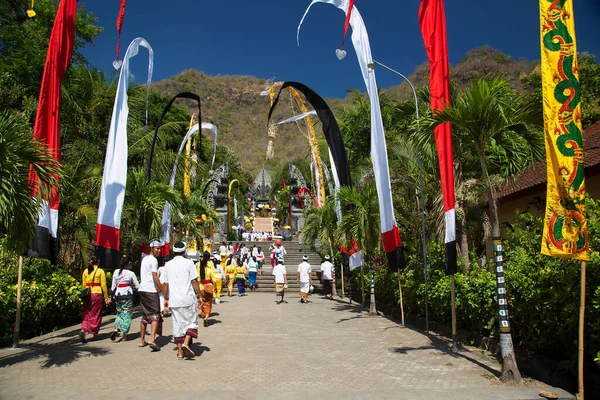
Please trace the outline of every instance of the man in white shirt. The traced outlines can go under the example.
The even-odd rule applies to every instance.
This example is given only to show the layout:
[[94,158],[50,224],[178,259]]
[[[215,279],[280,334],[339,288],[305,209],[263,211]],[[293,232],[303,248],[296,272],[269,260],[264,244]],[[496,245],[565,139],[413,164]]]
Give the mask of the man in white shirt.
[[201,293],[198,281],[198,274],[193,261],[182,257],[186,249],[186,242],[177,242],[174,246],[175,257],[170,261],[166,263],[161,282],[162,282],[165,295],[165,307],[170,309],[172,316],[173,341],[177,344],[178,351],[177,358],[182,359],[185,357],[190,358],[194,358],[195,354],[190,347],[193,339],[198,337],[198,320],[197,309],[202,307]]
[[311,266],[308,262],[308,256],[304,254],[303,258],[303,262],[298,265],[297,274],[297,278],[300,285],[300,293],[301,303],[308,303],[308,298],[310,287],[312,284],[312,271]]
[[[149,346],[154,351],[161,350],[155,343],[155,338],[157,334],[162,336],[162,320],[159,294],[161,291],[161,284],[158,275],[158,262],[157,257],[160,257],[161,247],[161,243],[155,240],[150,243],[150,254],[142,259],[140,271],[140,285],[139,290],[140,302],[143,314],[140,325],[140,342],[139,347]],[[151,323],[151,327],[150,342],[145,342],[146,326]]]
[[321,265],[322,278],[324,291],[325,296],[333,300],[332,288],[334,271],[334,265],[330,261],[330,256],[326,255],[325,260]]
[[282,258],[279,258],[277,265],[273,269],[272,273],[275,277],[276,301],[277,304],[281,304],[284,300],[284,292],[287,287],[287,280],[286,269],[283,264],[284,262]]

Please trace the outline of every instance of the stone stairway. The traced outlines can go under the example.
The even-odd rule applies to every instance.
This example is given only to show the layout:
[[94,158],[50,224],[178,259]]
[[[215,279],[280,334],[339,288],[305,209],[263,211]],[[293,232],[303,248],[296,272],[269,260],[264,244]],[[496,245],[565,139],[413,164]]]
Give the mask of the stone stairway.
[[[284,264],[286,267],[288,283],[288,289],[285,295],[298,295],[300,286],[297,277],[297,267],[302,261],[302,256],[307,255],[313,271],[312,273],[313,285],[315,289],[314,293],[322,293],[323,286],[320,280],[321,275],[320,266],[323,261],[321,257],[318,253],[314,252],[306,245],[291,241],[289,242],[283,242],[283,246],[286,250],[287,254],[284,258]],[[257,276],[257,287],[256,292],[265,292],[274,293],[274,278],[270,261],[270,253],[269,246],[274,245],[274,241],[256,242],[243,242],[234,243],[244,243],[249,249],[254,245],[261,248],[265,256],[265,263],[262,268],[262,276]],[[234,283],[233,293],[237,296],[237,285]],[[226,288],[224,288],[225,297],[227,292]]]
[[273,232],[273,223],[271,217],[257,217],[255,218],[255,222],[254,231],[257,232]]

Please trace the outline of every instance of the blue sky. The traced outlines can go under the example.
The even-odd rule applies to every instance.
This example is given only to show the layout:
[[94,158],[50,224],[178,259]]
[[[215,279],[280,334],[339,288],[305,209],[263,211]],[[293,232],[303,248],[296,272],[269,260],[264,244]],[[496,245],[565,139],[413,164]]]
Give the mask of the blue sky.
[[[154,81],[170,77],[185,69],[193,68],[214,75],[240,74],[280,80],[295,80],[307,84],[325,97],[344,97],[347,89],[355,88],[365,90],[350,38],[346,40],[347,57],[342,61],[336,60],[335,51],[341,44],[344,15],[338,8],[319,3],[313,7],[304,23],[300,38],[300,48],[296,44],[296,28],[310,0],[142,0],[128,0],[122,32],[121,57],[133,38],[140,36],[148,40],[155,52]],[[516,58],[540,59],[538,0],[506,0],[502,2],[486,0],[445,0],[450,63],[455,64],[470,50],[483,45],[489,45]],[[374,58],[408,75],[426,59],[417,16],[420,0],[355,0],[369,33]],[[115,58],[116,38],[115,22],[119,9],[119,0],[79,0],[81,4],[96,15],[104,31],[84,53],[93,65],[112,74],[112,62]],[[574,6],[578,51],[587,51],[600,56],[600,2],[596,0],[575,0]],[[132,70],[140,82],[144,82],[147,59],[142,52],[132,64]],[[379,87],[388,87],[399,83],[395,76],[380,69],[377,76]]]

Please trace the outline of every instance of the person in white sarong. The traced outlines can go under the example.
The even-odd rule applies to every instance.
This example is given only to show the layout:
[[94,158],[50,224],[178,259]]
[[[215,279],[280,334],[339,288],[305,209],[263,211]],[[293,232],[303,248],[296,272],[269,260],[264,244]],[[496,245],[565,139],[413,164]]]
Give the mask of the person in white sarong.
[[194,358],[195,354],[191,348],[192,340],[198,337],[198,321],[197,308],[201,308],[202,304],[201,293],[197,278],[198,274],[193,261],[184,257],[186,246],[185,242],[177,242],[174,246],[175,257],[171,261],[167,262],[161,279],[165,296],[165,308],[169,309],[172,316],[173,339],[178,349],[177,359]]
[[300,285],[300,293],[301,303],[308,303],[308,298],[310,290],[310,286],[312,285],[312,270],[311,266],[308,262],[308,256],[304,255],[302,259],[303,261],[298,265],[297,274],[297,279]]

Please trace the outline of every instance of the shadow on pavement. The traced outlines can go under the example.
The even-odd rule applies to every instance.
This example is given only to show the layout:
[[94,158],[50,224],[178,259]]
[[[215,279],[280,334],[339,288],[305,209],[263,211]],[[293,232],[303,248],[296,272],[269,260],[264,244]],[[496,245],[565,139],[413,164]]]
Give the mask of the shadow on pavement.
[[199,343],[193,343],[191,346],[191,347],[194,352],[196,356],[196,357],[200,357],[204,352],[210,352],[210,348],[206,346],[204,346]]
[[461,358],[466,360],[484,369],[498,378],[501,376],[501,373],[495,369],[479,361],[470,355],[468,351],[462,350],[453,350],[446,341],[440,339],[434,336],[428,336],[431,342],[431,346],[409,347],[394,347],[389,351],[399,354],[407,354],[412,351],[437,350],[456,359]]
[[210,326],[222,323],[222,321],[220,320],[213,319],[209,319],[208,322],[208,326]]
[[[155,339],[155,344],[161,349],[169,344],[172,340],[172,335],[167,335],[169,336],[157,336]],[[138,337],[139,339],[139,335],[138,333]]]
[[27,344],[20,347],[26,350],[17,354],[4,357],[0,360],[0,368],[6,367],[27,361],[43,358],[45,359],[41,366],[42,369],[70,364],[83,357],[94,356],[103,356],[109,354],[109,350],[103,349],[93,346],[93,344],[85,344],[77,345],[77,339],[53,344]]

